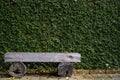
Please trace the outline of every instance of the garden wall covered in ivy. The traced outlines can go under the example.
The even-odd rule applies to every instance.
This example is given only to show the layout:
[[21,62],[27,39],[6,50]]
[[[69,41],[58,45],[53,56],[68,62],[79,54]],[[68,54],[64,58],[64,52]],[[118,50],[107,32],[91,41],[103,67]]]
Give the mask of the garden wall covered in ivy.
[[[81,62],[82,63],[75,63],[74,67],[77,69],[100,69],[113,68],[117,69],[120,68],[120,13],[119,15],[120,9],[120,0],[14,0],[14,2],[10,2],[9,0],[0,0],[0,71],[3,71],[7,70],[10,64],[4,62],[4,54],[7,52],[78,52],[82,55]],[[55,63],[26,63],[29,68],[42,69],[49,68],[53,68],[57,66],[57,64]]]

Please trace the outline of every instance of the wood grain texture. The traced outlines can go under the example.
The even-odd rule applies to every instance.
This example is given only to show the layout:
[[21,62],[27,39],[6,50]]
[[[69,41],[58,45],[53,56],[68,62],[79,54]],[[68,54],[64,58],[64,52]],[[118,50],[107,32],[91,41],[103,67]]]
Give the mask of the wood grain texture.
[[20,62],[13,62],[10,67],[8,71],[9,75],[14,76],[12,77],[20,78],[24,76],[26,72],[27,67],[26,66],[24,63]]
[[80,57],[82,56],[78,53],[38,53],[24,52],[8,52],[10,53],[6,53],[5,56],[5,62],[80,62]]

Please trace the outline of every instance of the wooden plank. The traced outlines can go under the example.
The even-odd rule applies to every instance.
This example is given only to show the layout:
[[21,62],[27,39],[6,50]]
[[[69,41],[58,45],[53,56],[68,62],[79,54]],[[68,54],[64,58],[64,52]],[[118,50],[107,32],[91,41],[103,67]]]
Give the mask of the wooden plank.
[[36,53],[22,52],[23,53],[19,52],[9,52],[11,53],[6,53],[5,56],[5,62],[13,62],[17,61],[24,62],[80,62],[80,57],[82,56],[78,53]]

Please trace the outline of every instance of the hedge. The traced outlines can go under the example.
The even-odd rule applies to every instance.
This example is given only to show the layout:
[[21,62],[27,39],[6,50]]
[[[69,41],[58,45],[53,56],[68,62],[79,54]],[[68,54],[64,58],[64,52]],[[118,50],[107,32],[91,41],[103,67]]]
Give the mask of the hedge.
[[[6,71],[8,68],[10,64],[4,62],[4,54],[7,52],[77,52],[81,54],[82,55],[81,62],[79,63],[75,63],[74,67],[77,69],[106,69],[110,68],[119,69],[120,67],[120,14],[119,16],[120,9],[120,5],[119,7],[120,1],[118,0],[16,0],[12,3],[8,0],[0,0],[0,71]],[[57,63],[26,63],[29,68],[32,69],[32,68],[37,69],[49,69],[57,67]]]

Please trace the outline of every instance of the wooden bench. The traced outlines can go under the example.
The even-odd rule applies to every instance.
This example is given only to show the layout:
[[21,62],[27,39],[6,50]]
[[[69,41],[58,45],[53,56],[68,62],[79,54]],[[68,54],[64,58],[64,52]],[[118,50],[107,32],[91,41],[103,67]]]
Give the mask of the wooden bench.
[[8,71],[11,76],[16,77],[21,77],[25,75],[27,67],[26,69],[26,67],[24,63],[22,62],[59,62],[58,69],[58,75],[61,76],[67,76],[65,75],[70,76],[72,75],[73,66],[73,62],[80,62],[80,57],[82,56],[78,53],[36,53],[32,52],[34,53],[26,52],[8,52],[10,53],[6,53],[4,56],[5,58],[5,62],[10,62],[12,63],[9,69],[9,71]]

